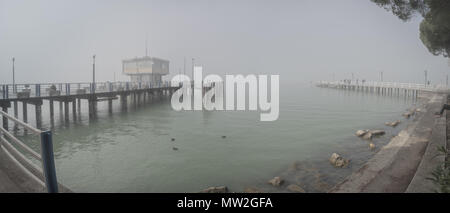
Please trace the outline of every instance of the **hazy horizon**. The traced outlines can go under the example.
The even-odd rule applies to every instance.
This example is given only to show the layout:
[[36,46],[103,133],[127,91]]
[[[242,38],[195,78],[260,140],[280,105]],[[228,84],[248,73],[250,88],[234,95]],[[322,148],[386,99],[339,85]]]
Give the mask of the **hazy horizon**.
[[319,80],[331,80],[334,72],[336,79],[350,79],[353,72],[357,79],[378,80],[380,71],[384,71],[384,81],[394,81],[423,83],[424,70],[428,70],[428,78],[433,83],[444,83],[450,69],[447,58],[431,55],[419,39],[419,24],[422,18],[418,16],[406,23],[368,0],[322,1],[295,1],[291,0],[273,1],[246,0],[242,1],[197,0],[187,1],[176,0],[154,1],[67,1],[45,0],[34,1],[10,0],[0,0],[0,83],[12,83],[11,58],[16,57],[16,83],[59,82],[87,82],[91,81],[92,55],[97,55],[97,81],[112,81],[116,72],[116,80],[129,80],[121,72],[123,59],[145,56],[145,42],[148,40],[148,55],[169,60],[171,76],[183,70],[183,58],[186,57],[186,73],[190,75],[191,59],[195,58],[196,64],[203,65],[205,74],[213,73],[222,74],[279,74],[281,83],[309,82]]

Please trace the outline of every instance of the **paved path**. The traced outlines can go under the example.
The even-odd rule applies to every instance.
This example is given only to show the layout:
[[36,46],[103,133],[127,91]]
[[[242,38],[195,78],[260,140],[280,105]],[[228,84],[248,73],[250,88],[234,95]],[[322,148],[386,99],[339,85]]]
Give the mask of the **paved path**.
[[[431,98],[426,106],[425,111],[420,112],[411,124],[407,128],[403,130],[385,146],[371,159],[366,164],[335,187],[329,192],[393,192],[397,193],[406,192],[430,192],[429,183],[426,190],[424,187],[424,178],[428,172],[421,172],[422,175],[415,175],[419,168],[423,168],[424,164],[423,160],[429,158],[425,155],[428,146],[432,140],[444,140],[445,136],[445,131],[436,131],[435,125],[443,123],[436,120],[443,119],[434,115],[435,112],[439,112],[445,97],[443,94],[430,94]],[[408,186],[413,182],[415,187],[408,190]],[[432,168],[432,165],[427,164],[426,169]]]
[[0,167],[0,193],[4,193],[11,192],[15,193],[19,192],[23,192],[8,176]]

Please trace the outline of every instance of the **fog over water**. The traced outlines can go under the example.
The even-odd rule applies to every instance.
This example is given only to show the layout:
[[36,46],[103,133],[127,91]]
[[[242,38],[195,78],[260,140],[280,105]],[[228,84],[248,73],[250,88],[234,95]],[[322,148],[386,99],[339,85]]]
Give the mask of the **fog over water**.
[[121,60],[145,55],[145,41],[148,40],[149,55],[171,60],[170,75],[183,71],[183,58],[186,57],[186,72],[190,74],[191,58],[195,58],[197,64],[204,65],[206,73],[234,73],[251,74],[265,73],[280,74],[281,83],[303,83],[324,79],[332,80],[334,72],[336,79],[351,78],[351,72],[359,79],[378,80],[380,71],[384,71],[384,80],[422,83],[425,68],[432,83],[445,83],[445,77],[449,70],[447,59],[430,54],[419,39],[419,24],[422,18],[417,17],[406,23],[369,1],[353,0],[334,1],[330,0],[284,0],[280,1],[256,0],[196,0],[126,1],[110,0],[106,1],[10,0],[0,0],[0,83],[12,83],[11,58],[16,56],[16,81],[20,83],[41,82],[85,82],[91,79],[91,55],[97,54],[97,80],[102,81],[113,80],[115,72],[117,80],[128,80],[126,76],[121,75]]

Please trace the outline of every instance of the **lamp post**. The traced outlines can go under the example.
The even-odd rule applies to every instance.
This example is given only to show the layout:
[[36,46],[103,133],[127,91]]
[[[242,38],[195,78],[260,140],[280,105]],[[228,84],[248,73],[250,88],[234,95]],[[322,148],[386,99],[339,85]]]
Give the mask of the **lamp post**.
[[424,71],[425,79],[425,88],[427,85],[427,75],[428,71],[426,70]]
[[95,87],[96,89],[95,82],[95,61],[96,55],[93,55],[93,73],[91,74],[93,74],[92,78],[93,76],[92,82],[93,80],[93,86],[92,84],[93,89],[92,87],[94,94],[95,92]]
[[15,78],[15,59],[13,56],[12,61],[12,66],[13,80],[13,93],[16,93]]

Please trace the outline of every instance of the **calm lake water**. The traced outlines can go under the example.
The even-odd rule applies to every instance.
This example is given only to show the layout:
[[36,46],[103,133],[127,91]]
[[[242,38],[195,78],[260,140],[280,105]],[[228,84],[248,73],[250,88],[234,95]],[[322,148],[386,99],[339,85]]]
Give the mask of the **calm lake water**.
[[[207,187],[225,185],[232,191],[241,192],[247,187],[255,187],[267,192],[283,192],[285,188],[275,188],[266,183],[275,176],[281,175],[288,183],[297,183],[311,193],[325,191],[357,169],[403,128],[408,123],[400,115],[414,104],[412,98],[383,96],[372,94],[314,87],[309,85],[304,87],[280,87],[280,118],[273,122],[259,122],[259,112],[177,112],[171,109],[169,100],[156,102],[137,107],[129,106],[127,112],[123,112],[115,100],[113,114],[108,113],[106,101],[98,104],[98,120],[88,120],[87,103],[83,103],[79,117],[74,121],[71,113],[69,123],[64,123],[58,111],[59,107],[55,102],[54,146],[58,180],[76,192],[197,192]],[[388,133],[374,140],[377,149],[370,151],[367,143],[353,135],[359,129],[384,129]],[[334,151],[351,160],[349,168],[333,168],[327,160]],[[43,110],[44,116],[44,127],[49,127],[48,105],[45,101]],[[394,128],[384,126],[385,121],[403,120],[402,124]],[[24,137],[29,145],[38,150],[38,143],[34,137]],[[29,122],[33,124],[34,110],[29,109]]]

